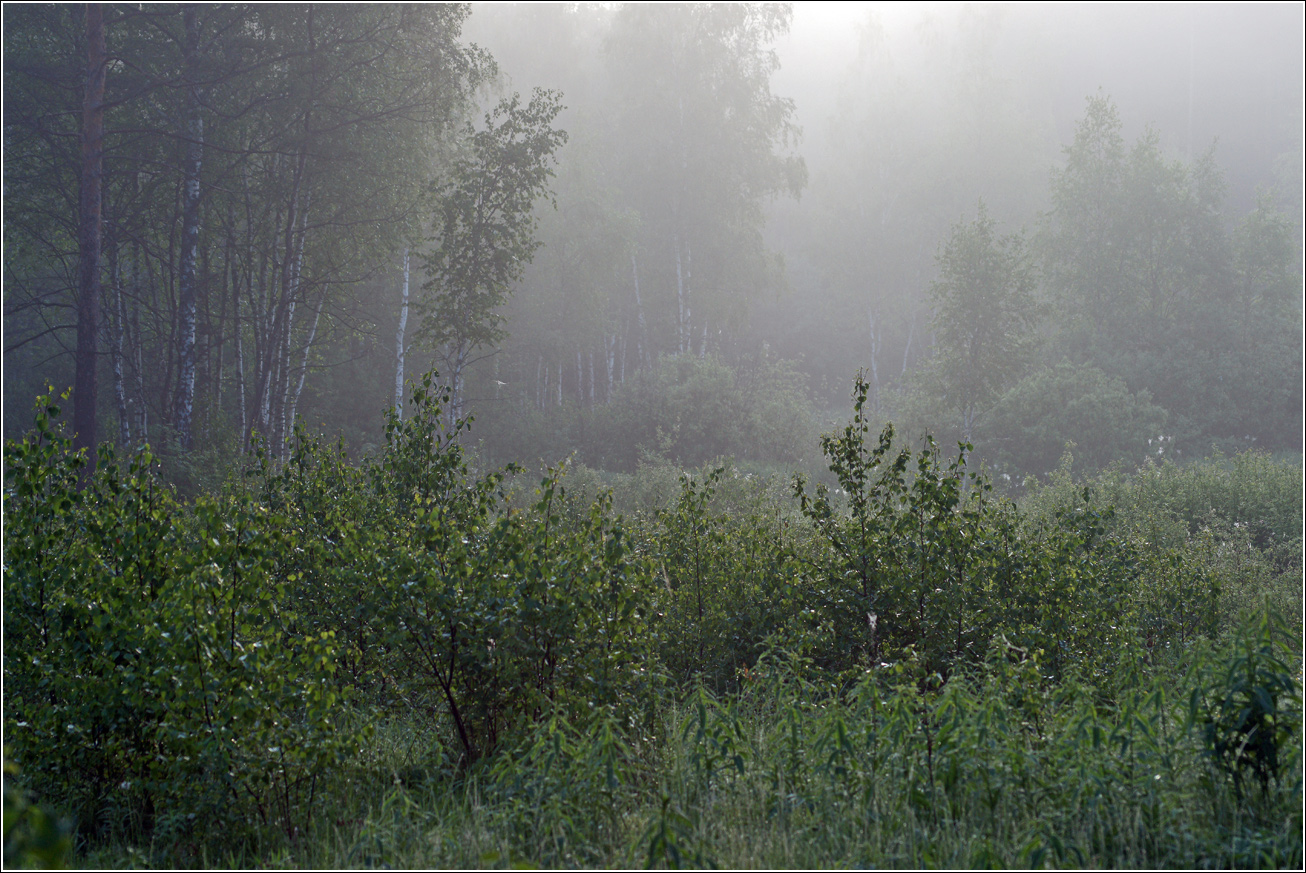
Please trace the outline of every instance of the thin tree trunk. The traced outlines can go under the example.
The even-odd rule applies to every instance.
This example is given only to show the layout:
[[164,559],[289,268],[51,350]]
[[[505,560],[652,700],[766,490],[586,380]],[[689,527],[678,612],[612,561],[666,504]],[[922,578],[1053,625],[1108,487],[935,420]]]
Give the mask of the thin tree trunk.
[[606,384],[604,402],[609,403],[612,397],[614,380],[615,357],[618,347],[618,335],[614,334],[609,338],[605,338]]
[[547,370],[544,371],[544,383],[541,382],[541,373],[543,366],[542,355],[537,355],[537,367],[535,383],[535,404],[536,408],[542,409],[544,405],[543,399],[544,393],[547,389]]
[[453,371],[450,379],[451,395],[449,414],[449,422],[450,432],[463,415],[464,393],[464,372],[467,362],[469,351],[462,343],[452,349],[450,357]]
[[873,409],[880,410],[880,381],[878,375],[878,357],[881,346],[881,327],[877,322],[873,307],[867,306],[868,330],[870,345],[870,363],[872,387],[874,394]]
[[103,19],[103,7],[99,4],[87,4],[85,30],[88,48],[82,119],[79,227],[79,264],[80,270],[77,315],[77,340],[73,402],[74,449],[87,449],[87,464],[82,481],[95,469],[97,442],[96,424],[98,331],[101,286],[100,271],[101,249],[101,200],[104,121],[104,97],[106,70],[106,44]]
[[123,354],[125,323],[125,312],[121,273],[117,247],[112,245],[109,252],[111,283],[114,293],[114,305],[113,316],[110,320],[113,378],[118,420],[118,445],[120,450],[126,451],[130,445],[131,438],[130,416],[125,384]]
[[174,412],[174,422],[182,451],[193,449],[193,413],[196,364],[195,344],[196,340],[197,274],[200,221],[199,209],[201,192],[200,177],[203,153],[203,122],[195,73],[199,47],[199,24],[196,6],[188,3],[182,10],[185,30],[185,63],[188,82],[186,90],[186,142],[183,163],[184,176],[181,257],[179,273],[178,382]]
[[144,377],[142,341],[139,317],[139,303],[141,292],[140,247],[134,243],[132,251],[132,281],[134,298],[137,302],[133,305],[129,321],[131,329],[132,347],[131,351],[134,374],[135,429],[136,437],[140,444],[148,443],[148,407]]
[[[240,413],[240,431],[243,440],[247,440],[248,428],[248,421],[243,341],[243,332],[240,313],[240,295],[233,282],[233,326],[235,334],[236,375],[237,385],[237,396]],[[247,443],[242,442],[242,451]]]
[[916,323],[916,317],[914,311],[910,322],[909,335],[904,352],[900,378],[905,377],[907,370],[912,343],[914,336],[914,331]]
[[631,259],[634,282],[634,288],[637,322],[636,350],[637,354],[637,364],[642,369],[645,365],[645,346],[647,342],[646,322],[641,300],[639,285],[639,277],[636,257],[632,254]]
[[297,383],[291,398],[287,426],[289,434],[293,437],[294,424],[296,419],[298,402],[305,383],[311,347],[314,341],[326,295],[326,289],[324,288],[315,311],[314,319],[302,351]]
[[576,361],[577,383],[576,388],[578,405],[583,405],[585,400],[582,367],[582,352],[578,349],[576,352]]
[[588,404],[592,407],[595,401],[595,386],[594,363],[594,357],[592,349],[587,352],[588,372]]
[[410,269],[409,250],[405,246],[403,260],[403,278],[401,294],[401,305],[400,316],[396,334],[396,357],[395,400],[394,404],[397,416],[401,421],[403,416],[404,384],[405,352],[405,336],[409,310],[409,291]]
[[688,307],[686,297],[686,292],[679,238],[674,238],[677,286],[677,348],[680,353],[684,353],[687,349],[687,337]]

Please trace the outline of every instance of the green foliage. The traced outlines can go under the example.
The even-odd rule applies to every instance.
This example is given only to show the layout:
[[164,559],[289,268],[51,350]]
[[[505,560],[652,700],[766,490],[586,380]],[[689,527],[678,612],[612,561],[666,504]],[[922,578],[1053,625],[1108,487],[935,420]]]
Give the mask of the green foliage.
[[891,426],[868,448],[867,383],[859,377],[854,394],[854,418],[842,433],[825,437],[822,445],[848,504],[841,510],[823,485],[810,497],[800,481],[796,486],[801,508],[830,548],[814,567],[812,609],[829,630],[829,640],[817,649],[821,662],[843,670],[859,662],[918,658],[924,673],[945,676],[982,658],[998,633],[1026,651],[1039,653],[1049,676],[1092,675],[1103,681],[1128,662],[1136,642],[1163,647],[1217,631],[1216,610],[1219,588],[1207,569],[1174,555],[1142,551],[1114,530],[1112,508],[1100,509],[1087,489],[1054,506],[1036,523],[1023,523],[1014,505],[995,499],[988,477],[965,470],[968,445],[961,444],[957,459],[945,467],[931,441],[918,454],[894,446]]
[[6,445],[5,728],[29,786],[75,812],[81,834],[175,832],[207,837],[228,828],[276,826],[288,834],[311,819],[318,785],[354,742],[332,722],[334,643],[331,633],[299,634],[283,599],[286,579],[275,574],[275,555],[286,547],[280,518],[246,498],[202,498],[187,513],[157,483],[144,450],[123,471],[109,448],[102,447],[96,473],[79,492],[76,477],[83,463],[54,419],[59,409],[44,397],[32,436]]
[[873,442],[869,384],[857,380],[852,422],[822,442],[834,484],[786,502],[772,483],[723,464],[688,473],[659,459],[614,486],[636,518],[616,518],[601,475],[549,469],[529,501],[510,495],[509,471],[478,472],[463,445],[468,423],[445,415],[450,393],[431,373],[412,387],[411,417],[387,416],[385,448],[361,464],[300,431],[282,463],[257,450],[240,480],[184,506],[157,484],[145,454],[123,469],[107,449],[86,482],[47,399],[31,436],[6,446],[5,730],[22,772],[6,781],[13,798],[73,816],[90,864],[112,857],[159,863],[446,866],[515,864],[691,866],[1015,865],[1154,866],[1298,865],[1299,655],[1265,620],[1232,639],[1231,587],[1243,598],[1300,583],[1279,539],[1291,528],[1299,470],[1255,454],[1209,465],[1100,476],[1093,487],[1121,507],[1116,513],[1063,467],[1020,508],[995,498],[984,476],[966,472],[967,446],[948,464],[933,445],[897,447],[890,427]]
[[[1211,597],[1219,597],[1214,633],[1223,634],[1235,630],[1269,598],[1284,616],[1300,615],[1301,579],[1302,472],[1299,462],[1286,462],[1258,452],[1245,452],[1230,458],[1183,464],[1169,460],[1148,464],[1132,475],[1113,469],[1088,480],[1100,500],[1116,508],[1107,528],[1113,536],[1128,539],[1150,568],[1144,575],[1158,582],[1141,593],[1158,609],[1166,599],[1188,617],[1184,621],[1209,622],[1202,617]],[[1047,486],[1036,487],[1021,501],[1024,514],[1031,521],[1049,518],[1060,508],[1082,504],[1082,485],[1073,483],[1070,468],[1062,466]],[[1199,583],[1180,582],[1189,571],[1207,577]],[[1176,560],[1189,569],[1178,571]]]
[[16,785],[19,768],[6,759],[4,763],[3,811],[3,858],[5,867],[11,869],[19,868],[62,869],[67,867],[72,854],[73,843],[70,822],[60,819],[47,808],[33,802],[28,792]]
[[447,715],[456,732],[465,762],[472,763],[550,713],[583,712],[592,706],[615,705],[630,718],[639,697],[656,679],[642,640],[648,570],[629,547],[627,533],[602,500],[575,512],[568,506],[559,471],[551,471],[540,484],[538,500],[527,511],[507,511],[500,472],[474,477],[456,438],[464,423],[444,432],[442,402],[450,393],[433,394],[430,375],[414,390],[413,416],[403,423],[392,417],[387,428],[387,448],[370,471],[378,493],[394,495],[405,508],[397,523],[402,535],[390,547],[372,596],[386,629],[382,644],[393,654],[395,677],[402,690]]
[[954,225],[938,256],[939,278],[931,285],[930,294],[935,309],[933,323],[937,337],[929,378],[936,383],[948,409],[957,415],[961,439],[971,441],[975,422],[1024,371],[1036,346],[1039,313],[1034,294],[1034,267],[1021,235],[996,236],[996,221],[989,216],[981,200],[975,221]]
[[435,246],[425,265],[431,279],[422,287],[427,296],[417,305],[422,317],[418,335],[430,341],[446,361],[452,378],[455,419],[461,402],[461,381],[469,352],[506,338],[499,310],[541,243],[536,238],[535,201],[547,192],[555,152],[567,141],[567,133],[551,126],[562,107],[558,93],[537,89],[523,108],[518,94],[503,100],[486,116],[483,130],[466,130],[467,152],[456,159],[449,178],[434,185],[437,206]]
[[1064,360],[1053,367],[1043,369],[1021,380],[1003,394],[976,430],[976,440],[988,461],[1022,479],[1024,474],[1045,475],[1055,469],[1068,443],[1074,445],[1076,462],[1089,469],[1101,469],[1115,461],[1138,463],[1161,447],[1167,418],[1165,410],[1151,403],[1146,389],[1132,394],[1121,379],[1108,376],[1092,365],[1076,366]]
[[806,605],[804,587],[795,584],[797,536],[787,519],[781,518],[765,503],[762,483],[744,478],[737,469],[722,467],[703,470],[701,477],[686,471],[679,476],[679,495],[668,507],[658,512],[649,532],[652,557],[660,572],[663,589],[653,595],[660,619],[658,629],[662,661],[672,676],[685,681],[692,678],[720,691],[735,686],[738,671],[754,663],[771,637],[794,632],[794,622]]
[[[1302,724],[1301,657],[1286,644],[1286,628],[1267,610],[1259,618],[1242,629],[1226,669],[1201,703],[1202,737],[1208,752],[1219,765],[1233,776],[1236,789],[1241,793],[1244,775],[1254,775],[1264,790],[1285,768],[1294,736],[1299,740]],[[1194,692],[1194,706],[1200,697]]]
[[656,367],[640,373],[615,395],[612,404],[592,411],[581,457],[606,469],[633,471],[639,458],[638,448],[642,446],[684,466],[698,466],[720,457],[732,456],[788,465],[801,459],[806,435],[813,435],[813,413],[802,378],[791,363],[763,359],[732,366],[717,356],[674,355],[662,359]]
[[1300,421],[1286,421],[1282,409],[1300,407],[1301,335],[1300,251],[1287,245],[1289,221],[1264,200],[1231,241],[1221,215],[1225,186],[1210,152],[1189,164],[1165,159],[1157,133],[1149,129],[1129,148],[1118,111],[1107,97],[1091,97],[1061,169],[1052,174],[1051,207],[1039,242],[1057,317],[1058,351],[1124,381],[1130,392],[1148,391],[1151,401],[1168,410],[1181,446],[1188,452],[1205,450],[1212,439],[1231,440],[1246,448],[1253,437],[1272,447],[1300,447]]

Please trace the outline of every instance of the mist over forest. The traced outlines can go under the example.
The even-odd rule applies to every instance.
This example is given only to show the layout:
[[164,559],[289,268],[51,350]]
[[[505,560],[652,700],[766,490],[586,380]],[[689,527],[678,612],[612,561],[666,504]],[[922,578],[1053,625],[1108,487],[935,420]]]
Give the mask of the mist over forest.
[[3,6],[4,868],[895,868],[1302,868],[1303,326],[1303,4],[40,4]]
[[[354,456],[376,449],[397,382],[436,367],[486,463],[575,457],[591,467],[629,472],[645,457],[694,466],[722,456],[770,469],[811,466],[816,438],[847,412],[853,376],[866,371],[874,413],[906,436],[972,442],[979,457],[1010,477],[1048,474],[1071,442],[1082,469],[1137,463],[1167,447],[1179,458],[1251,448],[1301,451],[1302,53],[1295,6],[1049,6],[814,4],[789,7],[478,5],[422,13],[424,33],[397,22],[406,43],[369,56],[350,28],[378,39],[394,10],[321,12],[314,24],[289,7],[266,46],[240,33],[238,7],[202,8],[183,23],[175,10],[109,11],[95,419],[100,439],[151,443],[167,457],[201,452],[207,466],[229,464],[257,431],[279,455],[296,425],[345,441]],[[85,38],[72,6],[6,12],[5,189],[5,430],[22,432],[36,394],[73,385],[78,350],[78,148]],[[483,229],[450,213],[477,173],[517,199]],[[483,275],[460,273],[457,235],[489,234],[505,262]],[[315,27],[335,38],[301,69],[264,60]],[[486,114],[516,93],[520,103],[494,154]]]

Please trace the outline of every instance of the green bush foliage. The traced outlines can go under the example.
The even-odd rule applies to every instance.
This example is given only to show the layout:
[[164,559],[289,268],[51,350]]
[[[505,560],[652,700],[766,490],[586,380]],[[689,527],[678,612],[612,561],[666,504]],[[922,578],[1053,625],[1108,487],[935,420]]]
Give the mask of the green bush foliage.
[[[413,385],[408,417],[387,416],[384,446],[362,462],[300,431],[279,463],[257,448],[222,490],[184,503],[159,484],[148,452],[122,463],[107,449],[89,477],[45,398],[32,434],[5,447],[5,734],[20,773],[7,773],[6,853],[25,865],[51,838],[74,835],[88,862],[308,866],[688,866],[1160,866],[1299,865],[1301,693],[1294,620],[1244,619],[1253,596],[1281,604],[1301,573],[1292,557],[1295,468],[1255,455],[1184,468],[1163,464],[1074,483],[1068,462],[1017,506],[969,468],[969,445],[949,459],[930,441],[904,448],[888,426],[874,436],[865,380],[855,383],[853,420],[822,440],[831,483],[815,487],[754,475],[727,461],[689,470],[652,455],[635,474],[603,475],[571,463],[545,471],[528,498],[521,468],[481,472],[465,446],[467,422],[447,417],[448,394],[431,374]],[[619,517],[607,484],[634,514]]]
[[5,447],[5,733],[29,787],[73,810],[82,833],[221,830],[233,826],[277,827],[290,834],[311,819],[318,784],[354,745],[332,722],[334,647],[332,633],[300,634],[284,596],[287,579],[276,574],[276,555],[287,548],[283,519],[249,499],[233,496],[198,499],[188,513],[154,479],[147,450],[139,452],[124,470],[108,447],[101,449],[97,471],[78,486],[85,464],[55,420],[60,409],[47,397],[41,400],[34,433]]
[[1159,439],[1165,433],[1166,411],[1152,403],[1146,389],[1131,393],[1122,379],[1110,377],[1092,365],[1075,366],[1064,360],[1053,367],[1048,367],[1023,379],[1002,395],[976,428],[976,441],[989,462],[1022,478],[1024,474],[1045,475],[1055,469],[1067,443],[1074,443],[1076,460],[1090,468],[1103,468],[1115,461],[1138,463],[1161,446]]
[[828,488],[821,486],[809,497],[802,482],[795,483],[802,510],[830,545],[826,561],[813,569],[818,587],[817,608],[830,630],[830,642],[819,661],[835,668],[902,658],[909,652],[920,658],[927,672],[943,675],[984,657],[995,635],[1002,632],[1023,648],[1046,653],[1046,665],[1058,675],[1070,668],[1100,670],[1131,644],[1138,560],[1127,544],[1105,534],[1110,511],[1087,506],[1060,511],[1041,529],[1018,525],[1015,506],[994,496],[986,476],[966,471],[967,444],[960,444],[957,458],[945,466],[937,447],[929,439],[919,452],[894,447],[892,424],[884,429],[876,445],[868,446],[867,383],[859,377],[854,391],[854,419],[841,433],[825,437],[821,443],[848,503],[846,512],[838,511]]

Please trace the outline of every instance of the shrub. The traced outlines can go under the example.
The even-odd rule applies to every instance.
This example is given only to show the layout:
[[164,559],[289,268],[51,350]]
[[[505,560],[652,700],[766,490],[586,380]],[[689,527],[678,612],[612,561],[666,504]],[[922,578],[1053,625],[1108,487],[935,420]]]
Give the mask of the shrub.
[[1000,469],[1007,468],[1014,473],[1044,475],[1055,469],[1067,443],[1074,443],[1076,460],[1089,469],[1100,469],[1117,460],[1137,464],[1153,450],[1151,441],[1163,434],[1167,418],[1166,410],[1152,403],[1147,391],[1130,392],[1124,382],[1092,366],[1076,366],[1064,361],[1024,378],[1003,395],[977,426],[976,441],[985,458]]
[[246,497],[203,498],[188,512],[157,483],[148,451],[142,449],[123,471],[109,447],[101,447],[97,472],[77,489],[84,462],[55,420],[59,407],[42,397],[33,434],[5,445],[5,732],[30,788],[75,813],[82,834],[151,833],[160,828],[204,832],[207,828],[276,826],[289,833],[311,819],[319,778],[354,745],[331,721],[334,642],[329,631],[309,637],[296,633],[284,596],[285,580],[274,575],[275,556],[287,547],[280,518]]
[[1267,790],[1271,779],[1279,777],[1291,739],[1300,732],[1302,724],[1302,695],[1298,680],[1300,661],[1285,640],[1286,634],[1281,622],[1266,610],[1259,618],[1242,629],[1225,673],[1208,693],[1202,709],[1202,736],[1207,750],[1218,765],[1232,775],[1237,790],[1241,793],[1243,780],[1249,773]]

